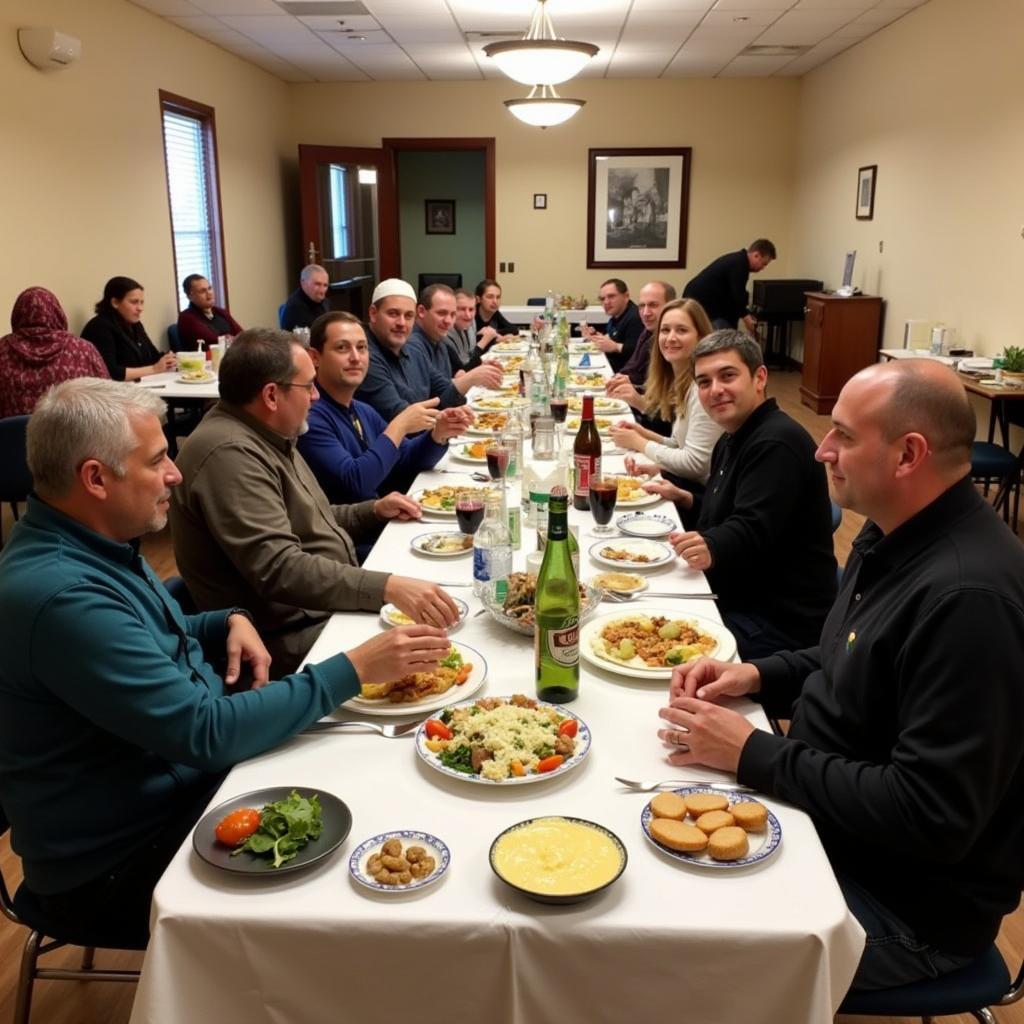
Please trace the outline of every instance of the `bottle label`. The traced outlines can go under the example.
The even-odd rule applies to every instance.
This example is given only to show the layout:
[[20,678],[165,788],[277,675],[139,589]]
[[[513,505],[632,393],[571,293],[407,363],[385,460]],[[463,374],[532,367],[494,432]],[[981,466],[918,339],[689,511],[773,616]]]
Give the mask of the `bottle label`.
[[518,550],[521,545],[521,508],[517,506],[513,506],[508,509],[508,527],[512,550]]
[[549,656],[557,663],[564,666],[571,666],[577,664],[579,660],[579,630],[578,619],[569,619],[564,621],[563,628],[546,631],[546,646]]
[[473,554],[473,576],[476,581],[482,583],[507,577],[511,571],[512,560],[511,547],[503,544],[490,548],[475,548]]
[[590,480],[591,476],[599,476],[601,471],[601,456],[574,455],[574,463],[576,471],[575,478],[575,494],[579,496],[585,496],[589,495]]

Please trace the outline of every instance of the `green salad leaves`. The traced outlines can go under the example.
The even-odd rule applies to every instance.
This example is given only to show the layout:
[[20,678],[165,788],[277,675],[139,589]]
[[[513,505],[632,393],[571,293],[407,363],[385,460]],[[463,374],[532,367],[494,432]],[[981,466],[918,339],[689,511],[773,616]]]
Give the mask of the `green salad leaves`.
[[446,657],[439,662],[440,666],[458,670],[463,664],[463,659],[461,654],[456,648],[452,647]]
[[230,854],[236,856],[244,851],[260,856],[268,856],[272,858],[271,868],[278,868],[294,858],[310,841],[318,838],[322,831],[322,811],[318,795],[314,793],[308,797],[301,796],[297,790],[292,790],[287,798],[265,805],[262,810],[259,828],[241,845]]

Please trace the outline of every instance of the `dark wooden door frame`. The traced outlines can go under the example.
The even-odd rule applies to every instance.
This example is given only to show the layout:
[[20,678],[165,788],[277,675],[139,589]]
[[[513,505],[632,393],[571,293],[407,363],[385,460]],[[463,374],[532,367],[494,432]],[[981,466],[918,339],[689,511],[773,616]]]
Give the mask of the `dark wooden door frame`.
[[[385,248],[393,258],[393,273],[398,276],[400,267],[400,251],[397,212],[398,193],[397,182],[397,152],[410,150],[469,151],[483,151],[485,159],[485,277],[495,278],[496,263],[495,164],[495,139],[491,137],[450,137],[446,138],[382,138],[382,146],[387,157],[385,164],[390,170],[391,176],[386,193],[379,189],[382,204],[386,196],[390,201],[392,235],[387,246],[382,236],[382,267]],[[467,287],[472,287],[472,283],[466,282]],[[384,228],[382,216],[382,233]]]
[[313,238],[320,242],[318,260],[323,257],[323,241],[319,236],[319,212],[317,204],[316,169],[318,164],[331,162],[372,164],[377,168],[378,178],[377,198],[378,202],[379,272],[382,279],[396,275],[398,267],[397,248],[398,231],[394,165],[394,154],[385,149],[373,147],[351,147],[299,144],[302,245],[304,266],[308,261],[308,245]]

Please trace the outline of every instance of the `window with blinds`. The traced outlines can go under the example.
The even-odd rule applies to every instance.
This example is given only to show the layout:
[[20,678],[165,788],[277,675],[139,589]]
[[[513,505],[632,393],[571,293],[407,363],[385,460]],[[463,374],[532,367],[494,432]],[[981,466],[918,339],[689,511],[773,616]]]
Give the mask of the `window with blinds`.
[[181,283],[188,274],[201,274],[212,282],[217,306],[227,306],[227,287],[224,266],[217,173],[214,113],[212,108],[161,91],[160,95],[166,171],[175,263],[175,290],[182,310],[189,302],[181,289]]

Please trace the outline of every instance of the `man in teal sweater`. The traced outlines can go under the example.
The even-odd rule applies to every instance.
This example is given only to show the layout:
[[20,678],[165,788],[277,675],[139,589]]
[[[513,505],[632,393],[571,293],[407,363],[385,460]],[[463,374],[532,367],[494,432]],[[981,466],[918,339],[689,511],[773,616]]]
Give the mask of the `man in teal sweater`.
[[[51,916],[69,924],[103,917],[128,946],[145,944],[151,889],[230,767],[285,740],[358,692],[360,678],[389,679],[433,666],[449,647],[442,630],[420,626],[394,631],[268,685],[269,654],[242,608],[185,616],[139,553],[137,537],[165,526],[171,489],[182,477],[167,455],[160,398],[133,385],[79,378],[53,388],[39,402],[28,427],[28,457],[36,491],[0,557],[0,804],[12,826],[12,846],[23,859],[25,883]],[[252,688],[231,693],[245,663],[252,672]]]

